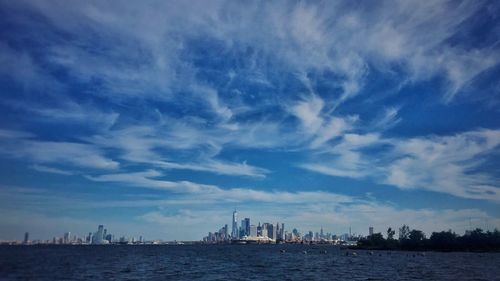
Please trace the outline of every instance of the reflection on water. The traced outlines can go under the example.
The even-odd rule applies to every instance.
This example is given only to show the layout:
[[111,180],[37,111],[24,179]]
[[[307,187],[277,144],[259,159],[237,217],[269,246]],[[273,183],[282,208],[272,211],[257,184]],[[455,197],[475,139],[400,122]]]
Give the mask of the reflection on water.
[[77,280],[100,279],[113,280],[138,279],[175,280],[362,280],[500,280],[500,253],[446,253],[428,252],[423,255],[411,252],[363,251],[356,251],[356,255],[332,246],[278,245],[211,245],[145,246],[111,246],[0,246],[0,280],[47,280],[68,279]]

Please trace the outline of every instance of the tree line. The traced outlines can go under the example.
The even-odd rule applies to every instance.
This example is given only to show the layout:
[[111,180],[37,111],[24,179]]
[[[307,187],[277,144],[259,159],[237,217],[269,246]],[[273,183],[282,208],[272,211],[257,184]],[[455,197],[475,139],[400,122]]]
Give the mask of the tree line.
[[395,237],[395,229],[388,228],[385,239],[381,233],[375,233],[365,238],[358,241],[357,248],[362,249],[408,250],[421,251],[429,250],[444,251],[500,251],[500,233],[497,228],[493,231],[484,231],[479,228],[471,231],[467,231],[464,235],[460,236],[450,230],[438,232],[433,232],[428,239],[423,231],[415,229],[411,230],[409,226],[403,225],[399,230],[399,236],[397,240]]

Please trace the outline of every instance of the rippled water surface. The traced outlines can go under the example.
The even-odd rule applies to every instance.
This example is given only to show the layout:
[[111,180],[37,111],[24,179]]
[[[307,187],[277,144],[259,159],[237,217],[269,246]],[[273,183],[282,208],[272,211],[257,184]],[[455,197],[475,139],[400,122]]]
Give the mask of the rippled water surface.
[[138,280],[142,279],[153,280],[500,280],[500,253],[444,253],[428,252],[423,255],[411,252],[363,251],[356,251],[356,256],[350,251],[342,250],[333,246],[281,245],[188,245],[114,246],[0,246],[0,280]]

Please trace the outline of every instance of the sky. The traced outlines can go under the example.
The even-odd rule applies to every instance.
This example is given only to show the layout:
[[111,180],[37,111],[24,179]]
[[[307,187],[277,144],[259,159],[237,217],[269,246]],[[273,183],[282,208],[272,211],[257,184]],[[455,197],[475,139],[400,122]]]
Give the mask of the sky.
[[428,233],[451,229],[460,234],[472,227],[492,230],[500,227],[500,4],[496,1],[134,1],[0,1],[0,240],[21,239],[27,230],[32,239],[50,239],[67,231],[82,236],[103,224],[112,234],[168,240],[197,240],[231,222],[233,210],[238,210],[239,220],[250,216],[252,225],[261,222],[284,222],[286,230],[318,231],[322,226],[325,232],[367,234],[370,225],[379,233],[405,224]]

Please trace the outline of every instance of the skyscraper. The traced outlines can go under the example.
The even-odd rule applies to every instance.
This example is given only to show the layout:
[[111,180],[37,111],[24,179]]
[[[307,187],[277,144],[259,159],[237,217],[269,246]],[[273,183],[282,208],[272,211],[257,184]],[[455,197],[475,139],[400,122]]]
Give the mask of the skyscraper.
[[24,244],[28,244],[29,240],[29,232],[25,232],[24,239]]
[[258,235],[258,231],[257,226],[253,225],[251,225],[250,228],[250,232],[249,236],[253,237],[257,237]]
[[99,225],[98,228],[98,230],[95,235],[95,239],[92,242],[95,244],[103,244],[104,232],[103,225]]
[[233,240],[238,238],[238,234],[237,217],[237,212],[235,209],[233,212],[232,230],[231,236]]
[[63,243],[65,244],[69,244],[71,239],[70,237],[71,233],[69,232],[65,232],[67,233],[64,233]]
[[246,218],[244,219],[245,221],[245,232],[247,236],[250,235],[250,218]]
[[370,236],[373,235],[374,231],[374,228],[370,226],[369,229],[369,234]]
[[275,240],[277,240],[277,230],[275,226],[271,223],[267,225],[267,236],[272,239]]
[[250,218],[246,218],[241,221],[241,225],[243,236],[249,236],[250,234]]
[[268,223],[263,223],[261,227],[261,231],[260,236],[264,237],[268,237]]

